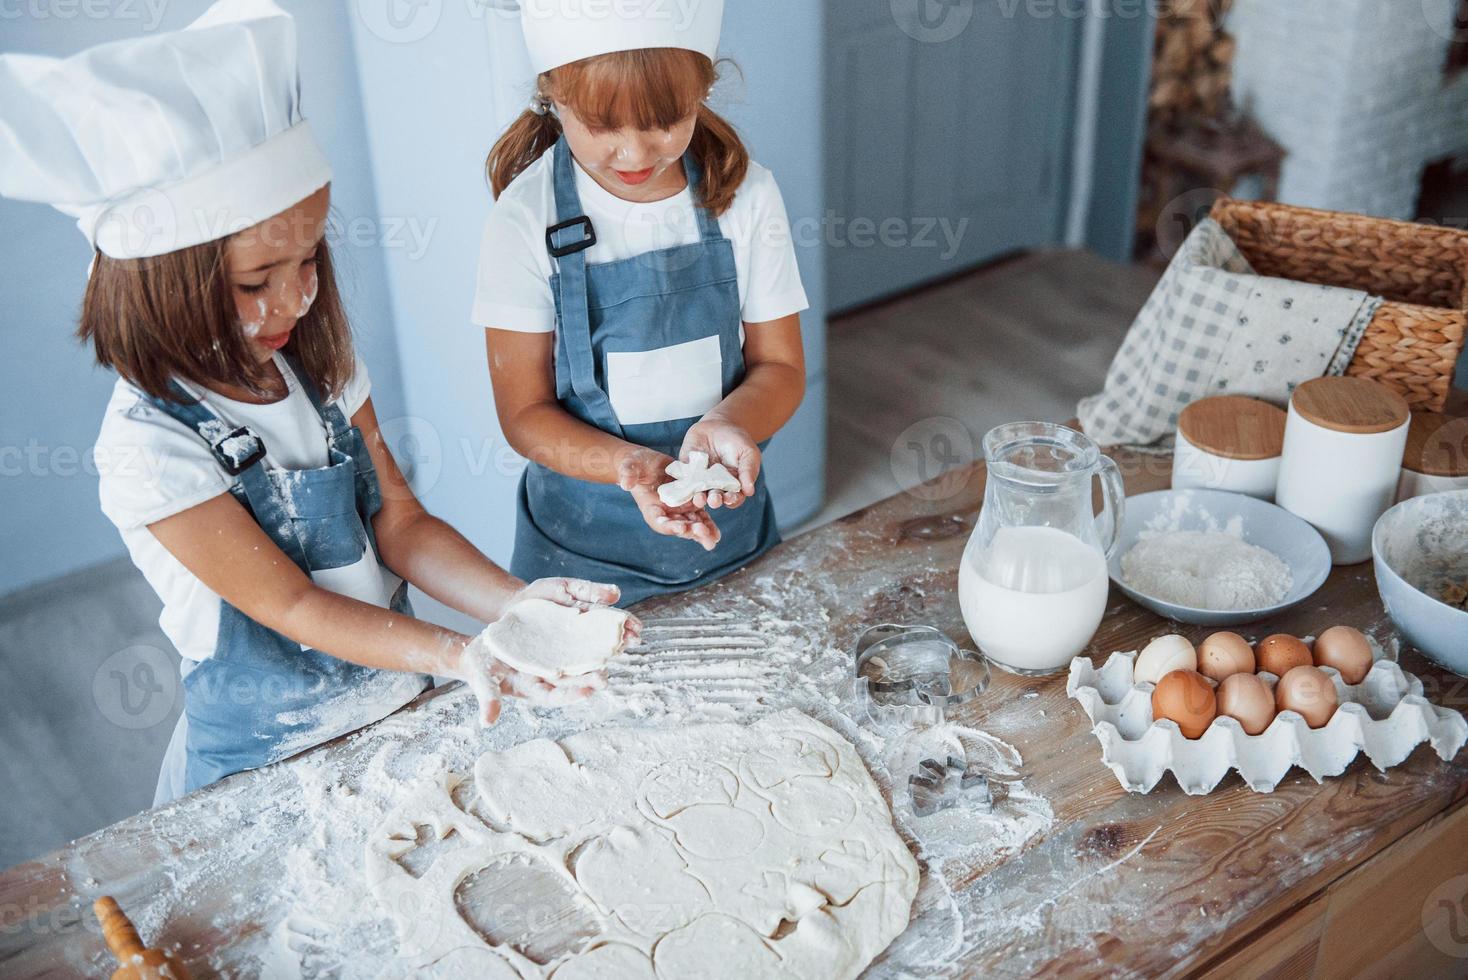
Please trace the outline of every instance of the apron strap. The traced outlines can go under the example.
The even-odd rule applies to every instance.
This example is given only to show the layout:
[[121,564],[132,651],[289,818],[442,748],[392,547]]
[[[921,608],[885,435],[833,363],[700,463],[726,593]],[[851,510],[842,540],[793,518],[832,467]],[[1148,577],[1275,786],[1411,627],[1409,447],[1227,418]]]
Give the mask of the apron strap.
[[293,355],[282,352],[283,358],[321,417],[328,432],[328,451],[334,462],[347,456],[351,457],[354,466],[356,506],[369,544],[374,555],[381,561],[372,519],[381,502],[381,491],[370,454],[355,428],[342,410],[338,400],[324,406],[317,388]]
[[547,247],[558,264],[561,315],[560,336],[568,357],[572,387],[598,427],[621,438],[625,435],[607,394],[597,381],[588,299],[585,250],[596,242],[595,229],[585,214],[576,188],[572,154],[563,135],[555,145],[554,178],[557,224],[547,230]]
[[172,398],[167,399],[147,396],[148,402],[177,421],[193,429],[210,448],[220,466],[238,482],[253,517],[263,527],[281,528],[281,535],[271,535],[291,560],[304,570],[308,568],[304,548],[293,531],[293,524],[281,503],[265,466],[266,447],[262,439],[247,427],[231,428],[200,399],[192,397],[177,381],[170,381]]
[[341,409],[339,402],[323,403],[320,392],[314,382],[303,369],[298,359],[292,354],[282,352],[281,356],[299,385],[303,389],[327,430],[329,439],[333,444],[345,438],[352,428],[352,424]]
[[692,198],[703,241],[707,242],[720,240],[724,237],[717,220],[706,207],[700,203],[701,173],[694,161],[691,153],[685,153],[682,161]]

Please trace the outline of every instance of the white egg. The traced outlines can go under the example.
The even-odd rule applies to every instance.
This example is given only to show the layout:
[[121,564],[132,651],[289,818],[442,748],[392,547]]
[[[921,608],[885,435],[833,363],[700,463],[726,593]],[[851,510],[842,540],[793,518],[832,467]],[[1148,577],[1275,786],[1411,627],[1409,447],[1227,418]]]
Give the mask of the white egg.
[[1196,649],[1188,639],[1179,635],[1166,635],[1154,639],[1139,653],[1134,668],[1134,682],[1155,684],[1165,675],[1175,670],[1197,671],[1198,663]]

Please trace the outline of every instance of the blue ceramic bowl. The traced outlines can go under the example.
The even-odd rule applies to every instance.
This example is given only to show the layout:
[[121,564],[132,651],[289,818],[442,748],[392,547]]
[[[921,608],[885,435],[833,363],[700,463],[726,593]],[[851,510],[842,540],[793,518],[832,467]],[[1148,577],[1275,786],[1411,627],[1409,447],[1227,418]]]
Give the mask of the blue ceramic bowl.
[[1454,673],[1468,676],[1468,612],[1451,607],[1438,598],[1446,584],[1468,585],[1468,489],[1433,494],[1404,501],[1387,511],[1376,523],[1371,541],[1378,589],[1388,614],[1407,641],[1431,659]]
[[[1278,614],[1304,601],[1326,581],[1333,565],[1327,544],[1309,523],[1272,503],[1241,494],[1217,490],[1185,489],[1142,494],[1127,498],[1122,532],[1109,563],[1110,578],[1123,593],[1161,616],[1187,624],[1205,626],[1233,626],[1257,621]],[[1244,541],[1268,549],[1286,563],[1292,573],[1292,589],[1279,603],[1264,608],[1234,611],[1209,610],[1177,605],[1136,591],[1121,579],[1121,559],[1138,541],[1143,531],[1205,531],[1226,529],[1237,519]]]

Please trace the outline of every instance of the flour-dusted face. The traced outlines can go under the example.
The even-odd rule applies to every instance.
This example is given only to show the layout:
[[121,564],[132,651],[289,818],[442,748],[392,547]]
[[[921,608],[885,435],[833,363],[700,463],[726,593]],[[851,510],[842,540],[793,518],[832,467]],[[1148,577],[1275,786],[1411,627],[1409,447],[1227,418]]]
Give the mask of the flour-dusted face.
[[681,191],[686,184],[680,164],[691,143],[698,116],[692,113],[667,130],[641,130],[628,128],[606,131],[594,129],[583,122],[569,106],[556,102],[556,108],[569,146],[578,163],[604,188],[621,199],[640,203],[661,200]]
[[297,322],[308,313],[319,292],[318,257],[326,226],[330,200],[329,184],[284,212],[233,236],[226,247],[227,274],[241,330],[262,364],[286,345]]

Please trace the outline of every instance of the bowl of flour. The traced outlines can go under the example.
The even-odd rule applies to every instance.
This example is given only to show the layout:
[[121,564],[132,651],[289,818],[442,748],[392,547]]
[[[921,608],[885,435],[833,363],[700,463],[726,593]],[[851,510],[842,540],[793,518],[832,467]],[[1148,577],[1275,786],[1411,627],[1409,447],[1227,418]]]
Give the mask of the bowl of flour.
[[1332,568],[1330,552],[1323,538],[1309,523],[1273,504],[1241,494],[1215,490],[1185,489],[1144,494],[1128,498],[1124,524],[1109,564],[1110,578],[1127,596],[1160,615],[1183,623],[1205,626],[1227,626],[1253,622],[1282,612],[1310,597],[1324,583]]

